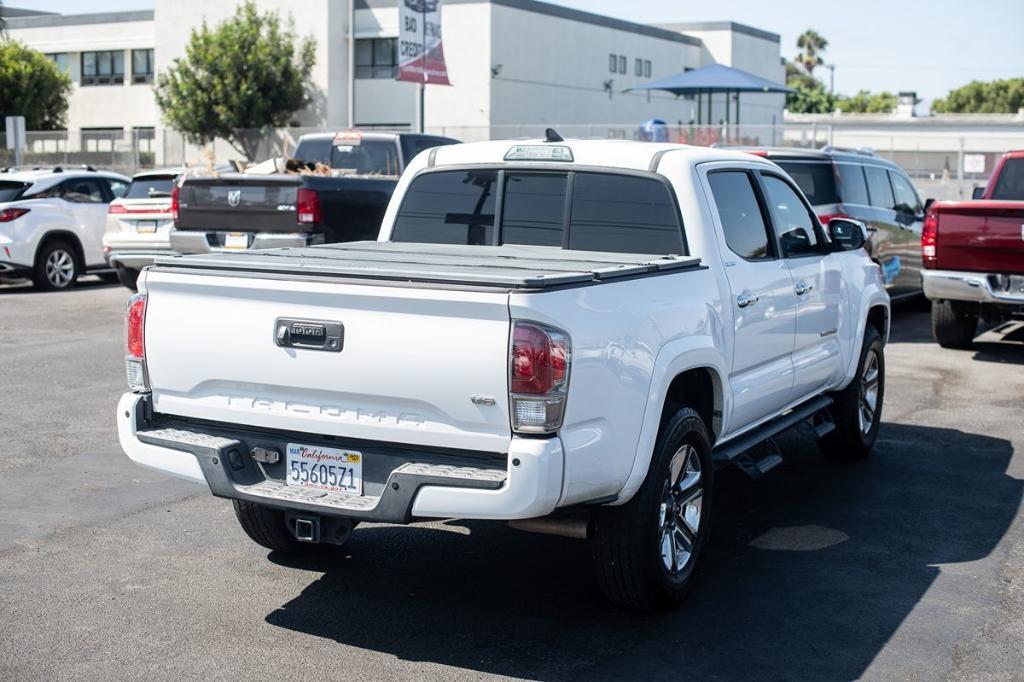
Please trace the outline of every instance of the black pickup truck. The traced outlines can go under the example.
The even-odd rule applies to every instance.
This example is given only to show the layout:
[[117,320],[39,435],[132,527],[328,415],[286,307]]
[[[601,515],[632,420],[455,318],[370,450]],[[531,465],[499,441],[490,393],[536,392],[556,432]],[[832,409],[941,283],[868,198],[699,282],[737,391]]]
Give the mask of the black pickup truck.
[[346,131],[341,133],[304,134],[299,140],[292,165],[329,166],[332,174],[276,173],[272,174],[232,173],[187,176],[175,189],[172,204],[175,229],[170,233],[171,248],[178,253],[203,253],[222,250],[240,250],[376,239],[383,216],[400,174],[408,162],[421,151],[438,146],[459,143],[455,139],[421,134]]

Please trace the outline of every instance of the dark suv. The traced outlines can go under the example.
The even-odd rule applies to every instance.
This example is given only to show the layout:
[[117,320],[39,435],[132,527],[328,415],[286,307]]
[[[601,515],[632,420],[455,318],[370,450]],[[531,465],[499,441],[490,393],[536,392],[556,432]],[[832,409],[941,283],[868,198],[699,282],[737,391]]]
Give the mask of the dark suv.
[[924,214],[924,207],[909,177],[899,166],[865,151],[825,147],[820,150],[785,148],[746,148],[742,150],[771,160],[785,170],[804,192],[824,225],[833,217],[848,217],[861,221],[868,227],[869,237],[866,247],[875,261],[879,263],[888,290],[893,299],[922,294],[922,267],[920,243]]

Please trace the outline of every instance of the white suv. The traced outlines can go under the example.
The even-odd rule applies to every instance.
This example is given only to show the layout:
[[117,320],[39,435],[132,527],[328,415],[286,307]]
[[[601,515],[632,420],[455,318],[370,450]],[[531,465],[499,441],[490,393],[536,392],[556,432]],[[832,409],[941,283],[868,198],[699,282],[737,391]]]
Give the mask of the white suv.
[[141,268],[152,263],[156,256],[175,254],[170,245],[170,233],[174,228],[172,216],[172,191],[180,169],[148,171],[134,175],[126,192],[110,204],[102,246],[107,262],[116,270],[118,279],[124,286],[134,289]]
[[126,191],[130,180],[123,175],[90,169],[66,170],[56,167],[30,170],[10,170],[0,173],[0,277],[31,278],[36,287],[43,289],[64,289],[73,285],[81,273],[108,270],[101,244],[106,222],[108,204]]

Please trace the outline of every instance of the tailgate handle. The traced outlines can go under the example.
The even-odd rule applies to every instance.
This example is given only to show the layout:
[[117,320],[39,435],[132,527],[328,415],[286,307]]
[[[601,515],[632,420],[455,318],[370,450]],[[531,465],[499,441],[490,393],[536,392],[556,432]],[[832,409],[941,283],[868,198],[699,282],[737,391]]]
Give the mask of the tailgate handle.
[[291,318],[279,318],[275,321],[274,330],[274,341],[277,346],[291,348],[332,352],[341,352],[344,341],[344,327],[339,321],[307,320]]

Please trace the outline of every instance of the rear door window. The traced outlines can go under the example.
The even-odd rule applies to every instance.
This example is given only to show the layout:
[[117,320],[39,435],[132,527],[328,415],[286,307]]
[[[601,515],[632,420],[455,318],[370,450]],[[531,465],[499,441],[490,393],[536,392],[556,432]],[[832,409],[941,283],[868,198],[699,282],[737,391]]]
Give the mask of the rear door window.
[[868,206],[870,203],[863,165],[854,163],[836,163],[838,171],[840,183],[838,194],[841,202]]
[[870,205],[878,208],[893,209],[895,205],[892,189],[886,169],[878,166],[869,165],[865,165],[864,169],[869,193]]
[[796,161],[778,160],[777,164],[791,177],[807,198],[810,203],[815,206],[838,203],[833,165],[830,161]]
[[573,187],[568,245],[569,249],[644,254],[681,254],[683,250],[681,230],[674,200],[668,187],[663,183],[653,179],[620,175],[589,173],[576,173]]
[[495,214],[498,174],[495,170],[472,170],[468,171],[447,171],[422,174],[413,181],[405,195],[392,232],[392,241],[473,245],[494,244]]
[[737,255],[748,260],[768,259],[772,258],[766,222],[756,195],[750,174],[743,170],[711,172],[708,177],[728,248]]
[[922,207],[916,192],[908,179],[898,172],[893,171],[889,171],[891,182],[895,197],[894,207],[898,212],[910,215],[919,215],[922,211]]

